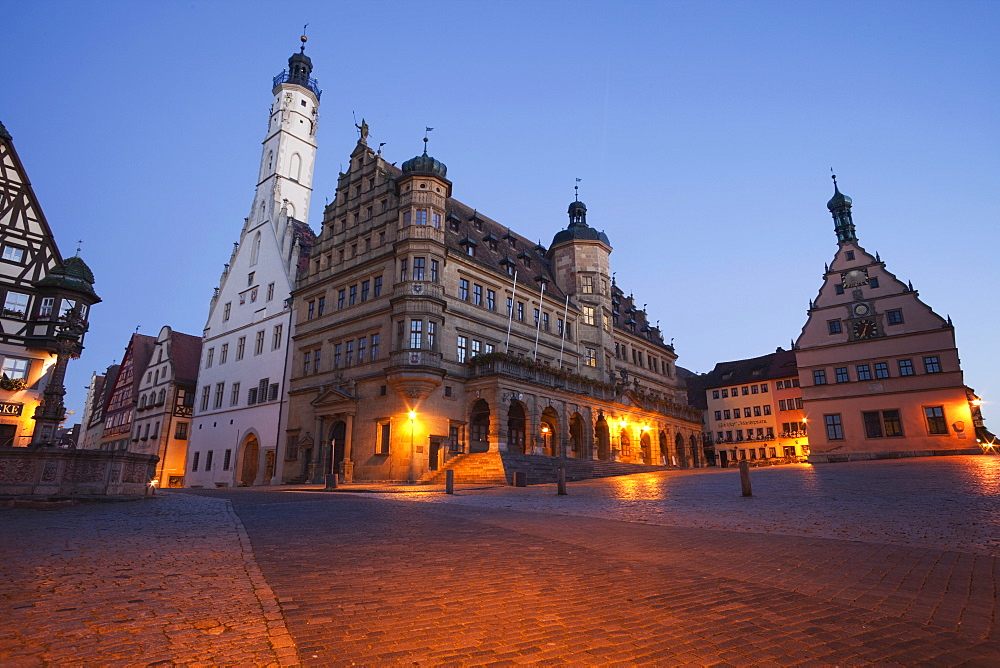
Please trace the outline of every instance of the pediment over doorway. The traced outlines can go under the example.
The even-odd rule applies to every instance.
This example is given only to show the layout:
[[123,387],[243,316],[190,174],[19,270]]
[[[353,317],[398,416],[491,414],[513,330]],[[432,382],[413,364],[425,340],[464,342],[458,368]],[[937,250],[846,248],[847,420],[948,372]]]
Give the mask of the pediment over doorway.
[[345,387],[336,387],[332,385],[325,385],[321,387],[318,395],[309,403],[315,407],[328,407],[348,406],[352,407],[356,405],[358,400],[353,393],[352,383]]
[[644,410],[646,409],[645,403],[641,400],[637,394],[631,390],[627,390],[619,397],[619,403],[626,406],[638,408]]

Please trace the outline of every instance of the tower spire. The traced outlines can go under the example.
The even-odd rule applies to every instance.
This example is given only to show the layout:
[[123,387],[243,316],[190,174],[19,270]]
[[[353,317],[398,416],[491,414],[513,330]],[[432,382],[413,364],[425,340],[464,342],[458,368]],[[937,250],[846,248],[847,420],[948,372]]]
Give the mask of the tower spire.
[[836,174],[832,174],[835,191],[833,197],[828,201],[827,206],[833,217],[838,243],[842,244],[850,242],[857,242],[857,238],[851,212],[852,199],[839,191]]

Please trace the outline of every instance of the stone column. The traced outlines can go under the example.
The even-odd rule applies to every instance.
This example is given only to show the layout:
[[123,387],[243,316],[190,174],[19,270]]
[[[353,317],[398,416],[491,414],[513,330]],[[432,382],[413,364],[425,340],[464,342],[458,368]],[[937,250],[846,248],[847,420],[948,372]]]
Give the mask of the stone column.
[[318,414],[315,418],[315,436],[311,460],[309,466],[309,473],[308,477],[311,483],[320,483],[324,482],[323,471],[323,456],[325,448],[324,443],[325,439],[324,432],[324,417]]
[[345,416],[346,427],[345,432],[344,459],[341,465],[343,477],[343,482],[348,483],[353,482],[353,471],[354,465],[352,457],[353,449],[353,426],[354,414],[350,413]]

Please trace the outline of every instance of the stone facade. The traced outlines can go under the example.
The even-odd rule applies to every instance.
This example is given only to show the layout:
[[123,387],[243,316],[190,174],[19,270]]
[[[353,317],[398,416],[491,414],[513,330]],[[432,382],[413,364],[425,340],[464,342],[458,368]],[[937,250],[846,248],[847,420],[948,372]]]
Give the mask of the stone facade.
[[700,415],[687,405],[674,350],[611,278],[608,236],[587,226],[582,201],[570,205],[570,226],[557,234],[549,250],[452,198],[445,166],[425,153],[396,168],[367,146],[365,125],[315,242],[308,274],[301,274],[293,296],[297,318],[292,350],[290,401],[283,480],[319,480],[334,471],[348,480],[416,480],[435,470],[451,457],[470,452],[507,451],[562,457],[613,459],[654,464],[700,465]]

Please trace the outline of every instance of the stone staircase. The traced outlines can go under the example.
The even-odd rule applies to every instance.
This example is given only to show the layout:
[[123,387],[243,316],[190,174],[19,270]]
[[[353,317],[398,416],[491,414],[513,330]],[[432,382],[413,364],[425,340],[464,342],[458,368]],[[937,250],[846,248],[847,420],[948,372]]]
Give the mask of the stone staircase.
[[487,452],[460,455],[449,460],[439,470],[426,473],[419,482],[429,484],[444,484],[447,470],[455,470],[455,484],[474,484],[513,485],[514,472],[525,472],[528,485],[536,484],[553,483],[557,481],[557,471],[560,466],[565,469],[567,482],[648,472],[671,470],[667,467],[629,463],[552,457],[511,453]]

